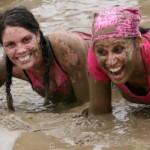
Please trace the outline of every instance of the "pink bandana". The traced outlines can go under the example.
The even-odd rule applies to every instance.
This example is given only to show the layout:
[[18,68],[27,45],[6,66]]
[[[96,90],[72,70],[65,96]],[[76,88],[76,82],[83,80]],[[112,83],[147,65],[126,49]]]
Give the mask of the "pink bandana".
[[118,5],[111,8],[104,10],[95,16],[94,20],[93,25],[92,41],[95,42],[95,40],[100,39],[110,38],[123,37],[141,37],[141,34],[139,30],[139,25],[141,18],[141,16],[137,8],[128,8],[120,6],[119,7]]

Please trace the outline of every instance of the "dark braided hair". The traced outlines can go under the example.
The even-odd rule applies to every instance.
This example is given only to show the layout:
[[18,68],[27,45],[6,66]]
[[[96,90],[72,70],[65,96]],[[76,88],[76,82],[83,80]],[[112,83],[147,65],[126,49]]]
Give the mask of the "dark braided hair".
[[12,83],[12,69],[13,65],[11,61],[10,60],[6,54],[6,74],[7,78],[6,83],[6,88],[7,98],[6,96],[7,101],[7,105],[10,110],[14,110],[13,104],[13,100],[10,90],[11,92],[10,87]]
[[[51,66],[53,58],[52,51],[52,47],[50,42],[48,38],[49,37],[44,37],[42,31],[40,31],[41,45],[43,57],[46,64],[46,69],[45,74],[43,79],[43,83],[45,87],[45,100],[44,105],[46,105],[50,104],[49,97],[49,81],[50,83],[49,76],[50,66]],[[52,92],[51,94],[51,98],[52,100]],[[52,104],[53,106],[52,102],[51,100],[51,106]]]
[[[39,23],[37,21],[31,12],[24,7],[16,7],[6,10],[4,13],[0,14],[0,44],[3,45],[3,40],[2,42],[3,34],[3,33],[7,26],[16,26],[24,28],[35,34],[40,33],[40,43],[44,60],[46,65],[46,69],[45,74],[43,79],[43,83],[45,87],[45,100],[44,104],[48,104],[49,80],[49,74],[50,66],[52,62],[51,47],[50,41],[45,37],[40,29]],[[8,56],[6,56],[6,74],[7,78],[6,83],[7,103],[9,109],[14,110],[13,103],[13,101],[10,88],[12,83],[12,69],[13,65]]]

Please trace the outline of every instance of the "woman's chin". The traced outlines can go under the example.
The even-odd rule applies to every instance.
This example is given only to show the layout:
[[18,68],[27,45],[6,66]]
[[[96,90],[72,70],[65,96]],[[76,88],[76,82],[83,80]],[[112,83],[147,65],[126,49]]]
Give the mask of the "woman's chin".
[[126,82],[125,80],[116,80],[112,79],[112,82],[116,84],[122,84]]
[[113,83],[118,84],[122,84],[126,82],[128,78],[127,77],[126,78],[124,74],[119,74],[121,75],[111,75],[110,78]]
[[25,63],[23,64],[18,64],[17,66],[20,68],[24,70],[27,70],[33,68],[33,65],[30,63]]

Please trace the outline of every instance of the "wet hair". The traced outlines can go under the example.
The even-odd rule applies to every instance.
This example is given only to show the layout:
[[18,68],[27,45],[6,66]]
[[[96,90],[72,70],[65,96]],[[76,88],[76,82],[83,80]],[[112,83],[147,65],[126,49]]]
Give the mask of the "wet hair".
[[[44,36],[42,30],[41,32],[39,24],[32,13],[24,7],[15,7],[13,8],[7,9],[5,12],[0,14],[0,44],[3,45],[2,36],[3,38],[3,33],[7,26],[16,26],[24,28],[31,32],[35,34],[40,33],[40,43],[42,51],[43,58],[45,62],[46,66],[46,69],[45,74],[43,79],[43,83],[46,89],[45,92],[45,105],[48,101],[49,82],[49,72],[50,66],[52,62],[51,47],[50,41]],[[6,84],[7,102],[8,108],[14,110],[12,102],[13,100],[11,94],[10,89],[12,82],[12,72],[13,64],[7,55],[6,56],[6,75],[7,77]]]

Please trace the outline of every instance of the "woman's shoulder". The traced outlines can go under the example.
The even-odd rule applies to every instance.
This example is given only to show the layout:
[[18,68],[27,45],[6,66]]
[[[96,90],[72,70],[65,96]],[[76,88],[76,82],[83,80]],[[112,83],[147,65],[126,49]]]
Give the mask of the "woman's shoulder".
[[80,50],[80,51],[84,50],[88,48],[88,43],[84,40],[83,36],[82,36],[77,32],[66,31],[58,30],[60,31],[55,31],[48,36],[50,40],[52,46],[53,46],[55,52],[56,49],[56,51],[58,50],[60,52],[59,48],[60,50],[61,48],[61,51],[68,49],[76,50]]
[[58,60],[61,66],[63,66],[67,67],[77,63],[78,60],[86,54],[87,48],[84,40],[77,34],[73,32],[65,31],[55,31],[49,35],[49,37],[52,47],[53,52]]
[[62,30],[58,31],[55,31],[48,36],[54,52],[57,55],[61,54],[62,56],[65,52],[65,54],[69,53],[73,50],[80,46],[82,42],[81,41],[80,37],[74,33],[66,31],[61,31]]

